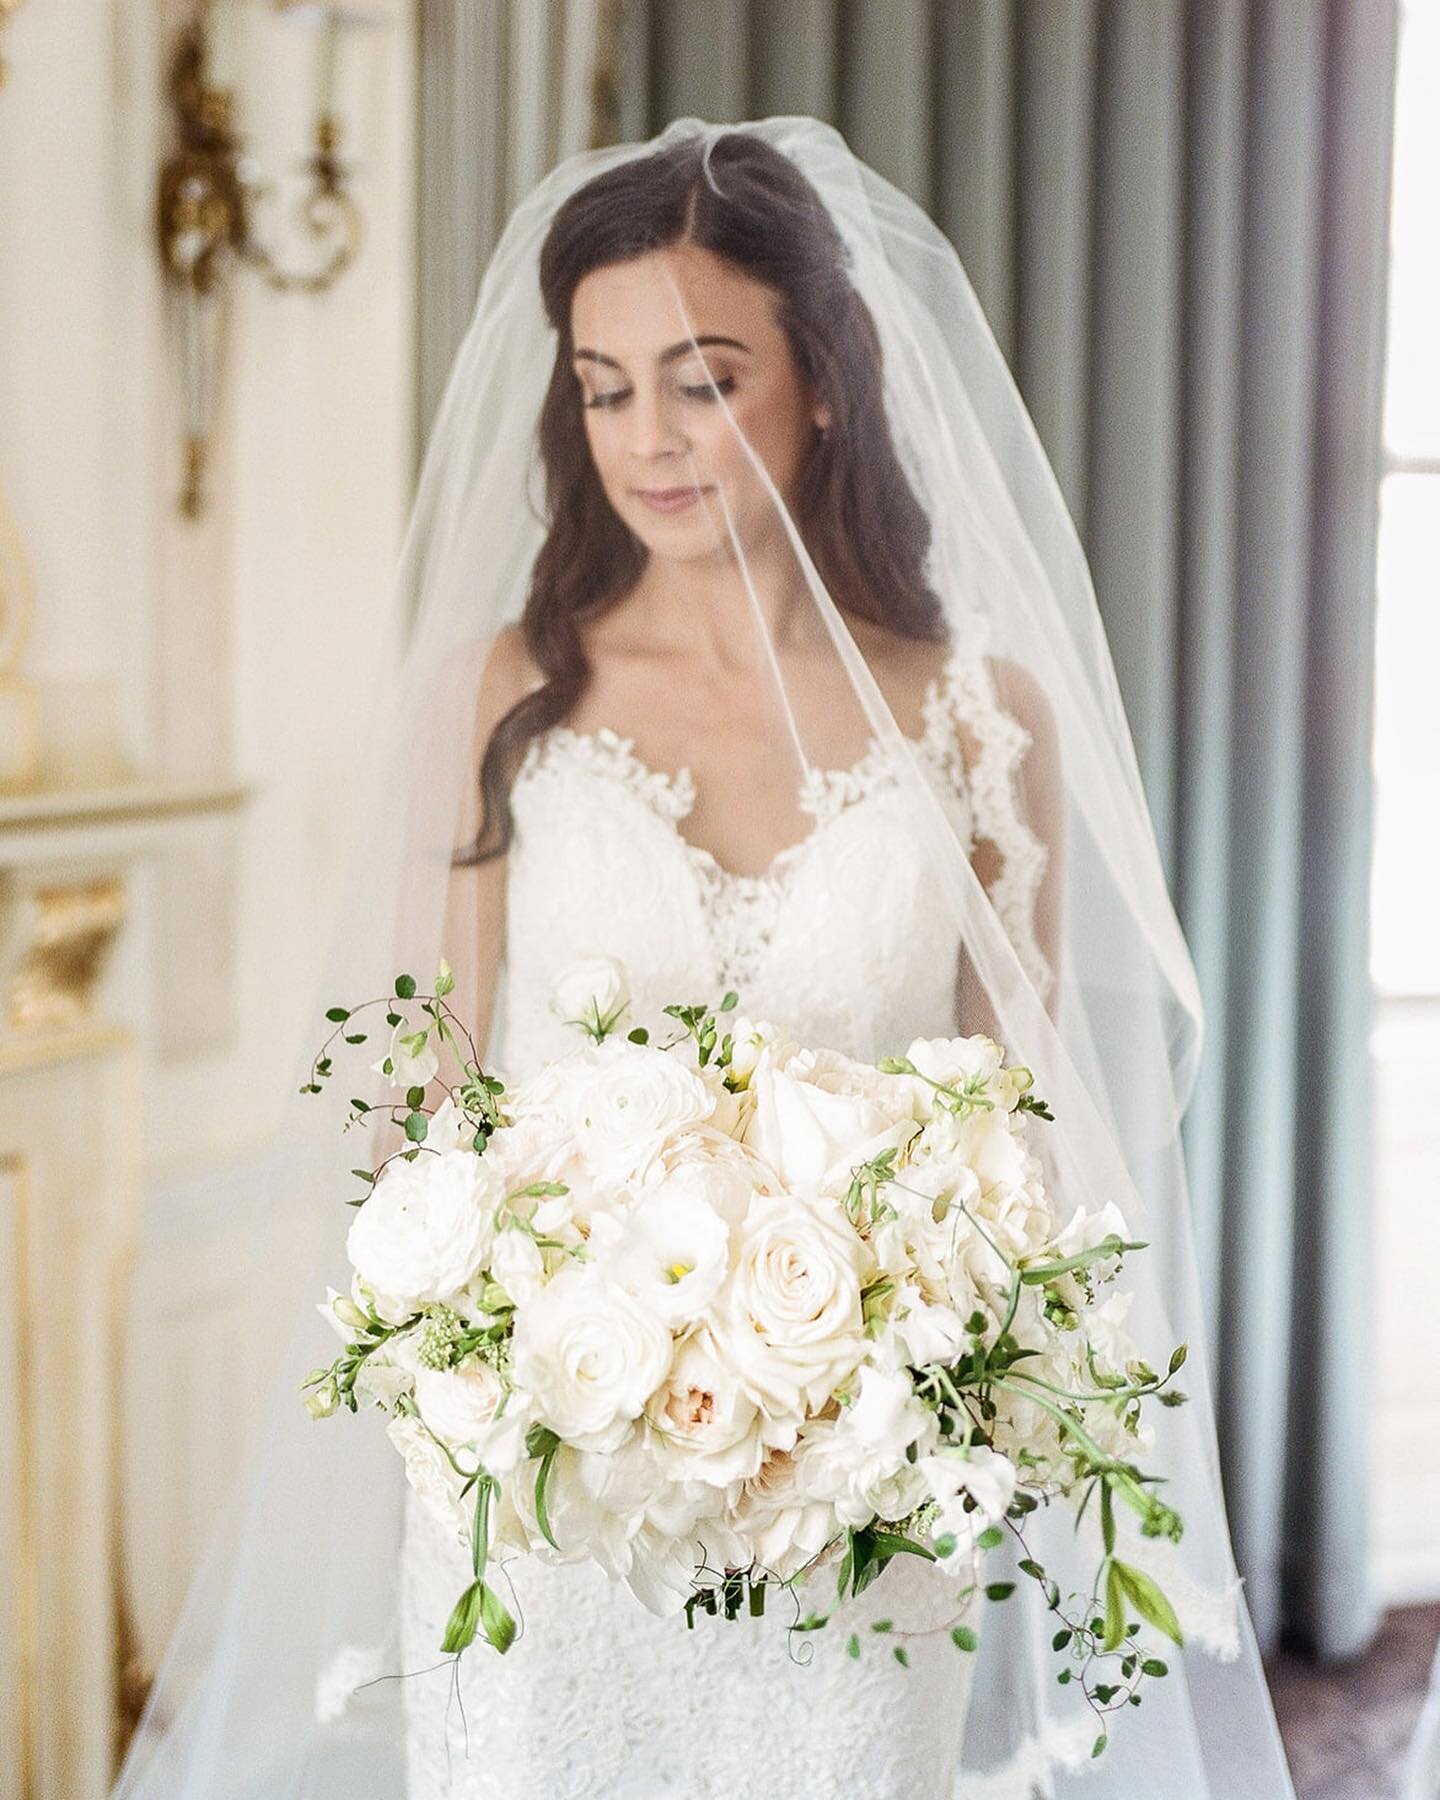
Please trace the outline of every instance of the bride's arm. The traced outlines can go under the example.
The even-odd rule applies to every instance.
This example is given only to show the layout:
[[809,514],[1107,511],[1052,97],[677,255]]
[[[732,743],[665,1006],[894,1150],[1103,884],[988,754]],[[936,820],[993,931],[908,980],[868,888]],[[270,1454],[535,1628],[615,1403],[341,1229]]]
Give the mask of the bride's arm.
[[[1064,816],[1058,738],[1053,710],[1039,683],[1024,666],[1004,659],[985,659],[997,712],[1020,727],[1027,741],[1009,770],[992,722],[982,716],[961,721],[962,746],[972,781],[976,839],[971,861],[1021,959],[1041,989],[1050,1015],[1056,1017],[1060,985],[1064,872]],[[988,998],[967,958],[962,955],[958,999],[961,1029],[1003,1039]]]

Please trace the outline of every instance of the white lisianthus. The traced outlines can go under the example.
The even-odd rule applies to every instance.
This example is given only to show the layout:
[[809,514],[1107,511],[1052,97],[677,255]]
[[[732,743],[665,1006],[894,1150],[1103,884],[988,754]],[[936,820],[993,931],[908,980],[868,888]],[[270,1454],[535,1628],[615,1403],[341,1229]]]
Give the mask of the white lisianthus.
[[630,989],[625,966],[614,958],[598,955],[575,960],[560,972],[551,987],[550,1011],[564,1022],[581,1025],[601,1037],[613,1028],[630,1001]]
[[[437,1072],[439,1066],[437,1053],[431,1044],[429,1027],[412,1028],[404,1019],[394,1027],[387,1055],[371,1066],[375,1072],[385,1074],[393,1086],[403,1088],[427,1085]],[[387,1071],[385,1065],[388,1060],[391,1068]]]
[[[964,1451],[958,1448],[943,1449],[919,1459],[916,1466],[932,1499],[940,1504],[932,1530],[933,1541],[953,1540],[946,1554],[937,1556],[941,1567],[950,1571],[970,1564],[976,1553],[976,1540],[985,1529],[1000,1522],[1013,1499],[1017,1480],[1016,1464],[987,1446],[975,1445]],[[973,1504],[973,1510],[966,1508],[967,1497]]]
[[617,1241],[605,1256],[604,1268],[667,1325],[674,1329],[699,1317],[718,1291],[728,1271],[730,1234],[725,1220],[700,1198],[667,1181],[644,1195],[621,1222]]
[[777,1028],[765,1020],[754,1020],[744,1015],[736,1015],[730,1023],[729,1030],[732,1039],[732,1049],[729,1071],[731,1079],[742,1088],[747,1086],[762,1053],[765,1049],[779,1045],[780,1039]]
[[754,1106],[745,1128],[745,1142],[788,1185],[827,1188],[848,1186],[853,1167],[889,1147],[902,1147],[916,1131],[908,1096],[894,1078],[833,1052],[812,1050],[778,1054],[768,1047],[761,1052],[748,1083]]
[[670,1372],[650,1400],[647,1413],[660,1439],[662,1462],[674,1480],[704,1480],[720,1487],[755,1476],[765,1453],[760,1439],[758,1411],[725,1365],[713,1340],[703,1331],[682,1343]]
[[421,1155],[413,1163],[402,1157],[389,1162],[350,1226],[346,1247],[355,1270],[376,1291],[410,1303],[446,1300],[464,1287],[483,1262],[491,1241],[493,1210],[501,1196],[484,1159],[470,1151],[451,1151]]
[[490,1474],[500,1477],[511,1473],[523,1451],[525,1433],[533,1415],[526,1396],[509,1390],[494,1367],[473,1356],[455,1368],[439,1370],[422,1367],[414,1379],[415,1400],[425,1424],[454,1449],[471,1448]]
[[739,1231],[733,1271],[714,1308],[714,1334],[724,1354],[729,1357],[748,1393],[771,1417],[789,1417],[819,1410],[859,1359],[864,1346],[860,1291],[869,1253],[839,1207],[823,1200],[810,1203],[792,1195],[756,1195]]
[[558,1272],[517,1314],[512,1343],[512,1366],[515,1383],[532,1395],[544,1420],[568,1443],[589,1451],[613,1450],[667,1373],[673,1348],[669,1331],[653,1311],[591,1267],[572,1263]]
[[588,1053],[576,1072],[582,1079],[568,1097],[577,1146],[599,1181],[623,1182],[637,1177],[674,1137],[704,1122],[713,1111],[713,1099],[699,1075],[662,1050],[609,1037]]
[[441,1524],[451,1529],[462,1542],[469,1545],[469,1522],[461,1492],[465,1480],[451,1465],[443,1450],[435,1443],[420,1422],[403,1414],[387,1421],[386,1433],[403,1457],[407,1480],[430,1512]]

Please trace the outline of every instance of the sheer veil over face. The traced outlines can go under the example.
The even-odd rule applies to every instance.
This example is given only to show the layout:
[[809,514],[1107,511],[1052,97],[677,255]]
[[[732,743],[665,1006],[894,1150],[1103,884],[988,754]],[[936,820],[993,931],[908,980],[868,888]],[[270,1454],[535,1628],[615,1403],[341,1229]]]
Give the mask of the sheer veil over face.
[[[1092,1761],[1097,1718],[1055,1675],[1054,1616],[1033,1580],[984,1614],[956,1793],[1271,1800],[1290,1789],[1231,1552],[1219,1479],[1179,1131],[1202,1037],[1194,972],[1168,896],[1085,560],[1045,456],[953,248],[922,212],[813,118],[778,118],[731,127],[678,119],[656,138],[568,159],[517,208],[490,263],[429,444],[396,588],[395,643],[378,647],[363,812],[352,885],[316,1009],[388,992],[398,969],[426,978],[443,955],[502,1075],[525,1073],[565,1044],[544,992],[560,953],[618,956],[628,967],[634,1024],[665,1030],[664,1005],[740,994],[740,1006],[857,1058],[901,1054],[915,1038],[984,1030],[1030,1067],[1055,1116],[1039,1149],[1058,1212],[1116,1204],[1146,1249],[1126,1264],[1131,1333],[1155,1362],[1186,1341],[1185,1404],[1147,1417],[1184,1538],[1171,1545],[1117,1520],[1126,1559],[1155,1575],[1177,1608],[1187,1645]],[[400,1792],[405,1675],[397,1643],[403,1469],[374,1419],[319,1426],[303,1416],[297,1382],[329,1349],[309,1303],[343,1275],[346,1171],[363,1157],[314,1098],[294,1105],[268,1165],[242,1178],[303,1195],[302,1256],[275,1257],[275,1304],[301,1321],[278,1361],[273,1411],[249,1484],[220,1528],[126,1767],[120,1795]],[[1101,1528],[1058,1501],[1029,1520],[1028,1548],[1068,1593],[1089,1587]],[[562,766],[593,782],[559,829]],[[484,1701],[469,1736],[484,1759]],[[523,1614],[526,1569],[509,1570]]]

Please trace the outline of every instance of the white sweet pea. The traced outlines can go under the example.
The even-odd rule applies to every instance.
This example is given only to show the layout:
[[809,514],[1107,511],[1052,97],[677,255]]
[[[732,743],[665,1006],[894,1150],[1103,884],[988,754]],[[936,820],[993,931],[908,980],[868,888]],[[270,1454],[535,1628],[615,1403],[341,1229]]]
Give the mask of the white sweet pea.
[[386,1426],[387,1435],[403,1456],[407,1479],[431,1514],[468,1547],[470,1522],[461,1493],[464,1478],[454,1470],[442,1449],[434,1443],[421,1423],[408,1415],[390,1418]]
[[496,1234],[489,1260],[489,1269],[493,1281],[498,1284],[516,1307],[525,1307],[541,1292],[545,1279],[544,1255],[531,1235],[523,1229],[510,1226]]
[[518,1312],[512,1340],[512,1367],[515,1383],[533,1397],[544,1420],[568,1443],[589,1451],[613,1450],[667,1373],[673,1348],[670,1333],[654,1312],[589,1266],[573,1264],[563,1268]]
[[350,1227],[346,1241],[350,1259],[358,1274],[376,1291],[408,1303],[446,1300],[466,1285],[483,1262],[491,1240],[493,1210],[501,1195],[484,1159],[468,1150],[390,1160]]
[[440,1152],[461,1149],[473,1150],[477,1128],[475,1123],[456,1105],[452,1096],[447,1096],[429,1118],[424,1146],[433,1151]]
[[915,1399],[910,1378],[901,1370],[884,1370],[868,1364],[860,1368],[856,1395],[835,1420],[815,1427],[817,1468],[814,1489],[818,1496],[833,1501],[841,1524],[862,1526],[876,1513],[888,1518],[902,1517],[922,1501],[926,1491],[925,1480],[905,1457],[910,1446],[934,1431],[933,1413]]
[[907,1361],[915,1367],[953,1363],[963,1350],[967,1341],[963,1319],[953,1307],[928,1302],[916,1286],[906,1283],[899,1288],[891,1315],[891,1331],[903,1348]]
[[1116,1373],[1124,1374],[1128,1363],[1139,1356],[1138,1347],[1125,1329],[1134,1294],[1129,1292],[1111,1293],[1103,1304],[1086,1312],[1083,1324],[1084,1335],[1098,1362]]
[[623,964],[610,957],[598,955],[577,960],[562,970],[553,983],[550,996],[550,1011],[564,1022],[578,1024],[601,1036],[613,1029],[630,1001],[628,976]]
[[605,1257],[605,1269],[669,1327],[678,1327],[699,1317],[718,1291],[728,1271],[730,1235],[726,1222],[705,1201],[669,1180],[646,1194],[621,1222],[616,1243]]
[[[1042,1262],[1059,1262],[1095,1248],[1112,1234],[1124,1242],[1132,1241],[1124,1216],[1114,1202],[1109,1202],[1097,1211],[1076,1211],[1039,1256]],[[1066,1303],[1077,1309],[1085,1306],[1085,1291],[1112,1278],[1118,1266],[1118,1257],[1106,1255],[1082,1269],[1056,1278],[1054,1285]]]
[[392,1086],[402,1088],[427,1085],[438,1071],[438,1056],[430,1041],[429,1027],[411,1027],[404,1019],[394,1027],[387,1056],[370,1066],[375,1072],[386,1074],[385,1063],[389,1060],[388,1078]]
[[978,1034],[964,1038],[914,1040],[906,1053],[907,1058],[927,1081],[964,1091],[969,1082],[987,1090],[995,1084],[1003,1067],[1004,1053],[1000,1046],[987,1036]]
[[[971,1563],[976,1553],[976,1540],[986,1528],[1001,1521],[1013,1499],[1017,1480],[1016,1466],[1006,1457],[982,1444],[968,1450],[944,1449],[919,1459],[916,1466],[932,1499],[938,1502],[940,1509],[932,1529],[933,1540],[954,1539],[948,1554],[938,1557],[940,1566],[950,1572]],[[974,1503],[973,1510],[966,1510],[966,1496]]]
[[756,1195],[739,1231],[733,1271],[714,1309],[714,1335],[751,1397],[772,1418],[818,1411],[859,1359],[863,1346],[860,1290],[868,1259],[867,1249],[836,1204],[783,1195]]
[[524,1395],[511,1391],[507,1397],[506,1385],[493,1367],[473,1356],[454,1369],[441,1370],[422,1368],[414,1379],[415,1400],[425,1424],[455,1450],[472,1450],[490,1474],[500,1478],[512,1472],[523,1452],[525,1433],[533,1415]]

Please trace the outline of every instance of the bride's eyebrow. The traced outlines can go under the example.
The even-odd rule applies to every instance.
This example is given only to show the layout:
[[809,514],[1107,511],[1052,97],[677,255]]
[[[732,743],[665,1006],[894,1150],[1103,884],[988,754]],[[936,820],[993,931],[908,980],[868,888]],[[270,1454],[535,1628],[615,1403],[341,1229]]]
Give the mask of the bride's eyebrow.
[[[731,337],[715,334],[709,334],[675,344],[662,351],[657,359],[661,366],[678,359],[695,349],[711,345],[733,348],[750,355],[749,346]],[[574,350],[574,360],[593,362],[610,368],[623,370],[623,365],[615,359],[594,349],[582,347]]]

